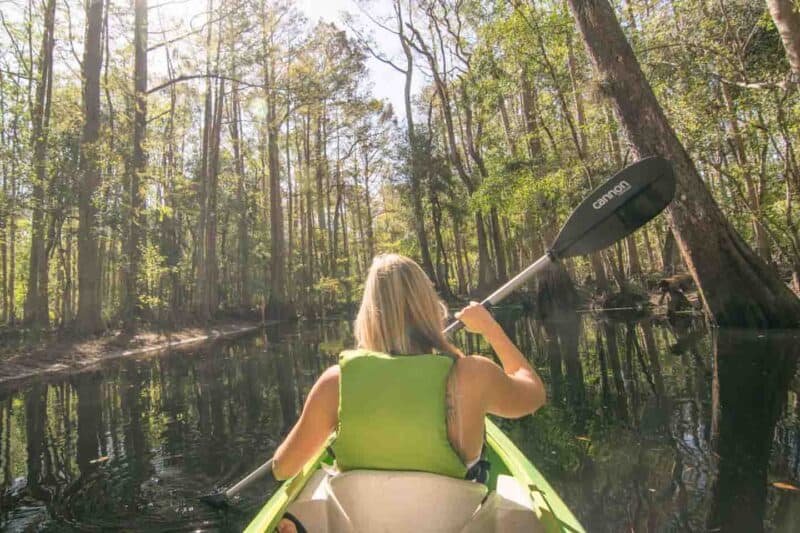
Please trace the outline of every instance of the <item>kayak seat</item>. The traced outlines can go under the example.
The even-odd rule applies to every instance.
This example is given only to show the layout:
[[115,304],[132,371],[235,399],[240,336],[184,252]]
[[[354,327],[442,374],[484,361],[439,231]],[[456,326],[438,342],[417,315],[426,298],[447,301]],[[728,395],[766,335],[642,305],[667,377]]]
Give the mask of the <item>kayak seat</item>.
[[547,530],[537,516],[535,508],[540,502],[534,502],[529,491],[512,476],[504,475],[497,476],[496,491],[492,491],[479,509],[460,533],[483,533],[487,532],[508,533],[543,533]]
[[433,533],[518,532],[535,532],[543,530],[533,511],[533,503],[523,487],[511,476],[498,476],[498,491],[487,496],[487,487],[482,484],[423,472],[356,470],[330,475],[321,470],[313,475],[297,498],[288,509],[303,525],[309,533]]
[[487,494],[486,485],[440,475],[422,472],[361,470],[346,472],[332,477],[329,482],[332,494],[346,514],[356,532],[459,532],[471,518]]

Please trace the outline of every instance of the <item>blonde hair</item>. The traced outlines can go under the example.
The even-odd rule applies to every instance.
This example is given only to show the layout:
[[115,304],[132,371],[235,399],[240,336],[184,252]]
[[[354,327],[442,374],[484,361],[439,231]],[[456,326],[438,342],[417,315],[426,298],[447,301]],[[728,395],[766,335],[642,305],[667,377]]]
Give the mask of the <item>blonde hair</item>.
[[382,254],[374,258],[365,283],[363,299],[354,324],[354,333],[358,348],[393,354],[425,354],[436,351],[457,356],[464,355],[448,341],[442,332],[448,309],[436,294],[431,282],[418,264],[409,258],[395,254]]

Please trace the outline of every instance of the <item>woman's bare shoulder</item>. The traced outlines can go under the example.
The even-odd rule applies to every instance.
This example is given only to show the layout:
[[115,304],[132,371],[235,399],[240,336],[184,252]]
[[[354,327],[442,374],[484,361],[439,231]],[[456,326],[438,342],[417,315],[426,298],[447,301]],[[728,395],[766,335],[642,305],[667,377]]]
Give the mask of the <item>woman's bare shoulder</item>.
[[309,393],[306,402],[310,405],[329,405],[332,403],[338,404],[340,373],[339,365],[334,365],[323,372],[316,381]]
[[456,364],[458,372],[466,378],[478,379],[494,377],[498,371],[502,374],[502,369],[493,361],[487,357],[476,355],[459,358]]
[[340,375],[340,368],[338,364],[330,367],[325,370],[321,375],[319,379],[321,380],[324,379],[334,380],[338,380]]
[[340,370],[339,365],[333,365],[324,371],[317,380],[316,387],[327,389],[334,388],[338,389],[340,377]]

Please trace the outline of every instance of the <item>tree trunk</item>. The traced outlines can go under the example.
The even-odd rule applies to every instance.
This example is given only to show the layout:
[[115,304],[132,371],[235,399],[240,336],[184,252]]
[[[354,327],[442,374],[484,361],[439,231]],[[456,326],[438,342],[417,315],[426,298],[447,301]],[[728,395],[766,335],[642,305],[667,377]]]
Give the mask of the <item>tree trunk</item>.
[[[217,189],[219,158],[219,145],[224,94],[224,80],[220,79],[216,85],[209,76],[206,80],[204,104],[204,114],[202,134],[202,146],[199,177],[198,200],[200,210],[196,238],[195,260],[197,271],[197,278],[194,299],[195,312],[201,321],[207,322],[212,319],[217,307],[217,282],[218,272],[216,251],[217,223]],[[208,75],[212,70],[211,50],[213,25],[209,20],[206,38],[206,69]],[[222,40],[218,39],[214,67],[215,71],[219,66]],[[209,0],[208,9],[209,17],[213,10],[213,1]]]
[[635,236],[631,235],[625,239],[625,244],[628,257],[628,272],[630,276],[635,277],[640,275],[642,271],[641,269],[641,265]]
[[[16,157],[12,160],[11,169],[11,182],[10,186],[11,194],[11,199],[9,207],[9,225],[8,248],[9,260],[8,283],[8,292],[9,308],[7,316],[7,322],[13,326],[16,322],[16,228],[17,196]],[[13,130],[14,138],[17,139],[17,122],[15,118]],[[15,141],[14,146],[18,147],[19,143]]]
[[430,246],[425,225],[425,212],[422,201],[422,189],[420,176],[421,172],[419,160],[419,152],[418,140],[413,137],[409,128],[410,158],[410,162],[411,170],[409,174],[410,182],[414,227],[420,249],[421,266],[437,288],[442,289],[443,282],[438,277],[434,269],[430,253]]
[[147,0],[134,0],[134,94],[133,145],[132,156],[127,185],[128,214],[125,252],[127,256],[127,262],[125,270],[125,286],[122,318],[126,331],[132,331],[141,313],[140,291],[141,243],[143,229],[143,197],[141,182],[146,171],[147,157],[144,146],[147,120],[147,63],[148,13]]
[[95,196],[99,188],[101,178],[98,163],[98,146],[100,122],[100,78],[103,48],[101,39],[103,20],[103,0],[89,0],[87,11],[86,36],[82,68],[84,81],[83,96],[84,120],[81,144],[81,179],[79,187],[78,268],[78,288],[79,294],[76,327],[80,333],[94,333],[102,330],[104,326],[101,315],[100,269],[97,225],[96,221],[97,211]]
[[442,209],[439,201],[437,192],[429,181],[428,188],[428,195],[431,206],[431,212],[434,230],[434,235],[436,243],[437,255],[436,266],[439,294],[446,299],[452,297],[452,292],[449,285],[448,275],[449,269],[449,262],[442,235]]
[[522,110],[524,120],[528,152],[530,159],[535,162],[541,157],[542,147],[539,133],[535,102],[537,97],[535,90],[535,86],[530,79],[531,74],[523,67],[521,76]]
[[761,219],[761,194],[754,180],[744,140],[739,126],[736,106],[727,84],[722,83],[720,88],[728,115],[728,123],[736,161],[740,168],[745,185],[746,197],[751,219],[757,251],[765,261],[769,261],[771,257],[770,246]]
[[[470,195],[474,193],[477,187],[467,168],[456,139],[450,91],[446,79],[440,71],[437,59],[431,51],[429,46],[423,41],[416,29],[412,29],[417,40],[415,49],[426,57],[430,67],[436,91],[440,104],[442,118],[444,122],[449,159],[457,171],[459,177]],[[475,216],[478,239],[478,289],[482,291],[488,291],[494,279],[483,218],[479,212]]]
[[[208,279],[205,236],[208,219],[208,172],[209,148],[213,117],[212,105],[213,99],[213,85],[210,78],[207,78],[206,83],[204,102],[204,114],[202,134],[202,145],[200,157],[200,169],[198,179],[198,192],[197,199],[199,210],[195,240],[194,259],[196,270],[196,279],[193,300],[193,308],[201,321],[209,321],[209,317],[205,305],[207,301]],[[210,24],[207,42],[210,42]]]
[[369,186],[369,170],[365,160],[364,179],[364,196],[366,212],[366,226],[367,242],[369,261],[371,261],[375,254],[375,242],[373,226],[374,222],[373,218],[372,201]]
[[[313,283],[315,273],[315,249],[313,239],[314,234],[312,196],[311,169],[311,131],[312,123],[310,113],[306,118],[306,132],[304,144],[306,177],[305,190],[305,206],[306,252],[307,260],[305,261],[306,269],[305,291],[307,295]],[[317,161],[314,166],[318,166]]]
[[[616,123],[613,122],[610,109],[603,105],[607,120],[609,133],[609,142],[611,146],[611,151],[616,168],[622,169],[624,162],[622,156],[622,149]],[[641,269],[639,256],[634,235],[630,235],[625,240],[626,250],[628,254],[629,264],[628,272],[630,276],[636,276],[641,274]],[[579,115],[579,123],[583,126],[583,119],[580,119],[581,115]],[[622,266],[621,260],[619,265]]]
[[366,236],[364,228],[365,224],[364,219],[364,211],[362,208],[362,199],[361,192],[357,176],[361,175],[360,160],[357,156],[354,162],[354,185],[352,193],[352,198],[354,202],[355,218],[355,222],[357,234],[357,242],[361,244],[355,256],[356,266],[356,276],[361,278],[365,270],[364,265],[366,263],[365,250]]
[[508,280],[507,262],[500,225],[500,219],[496,207],[490,208],[490,218],[492,233],[492,242],[494,251],[498,283],[503,283]]
[[[466,295],[469,289],[468,273],[466,271],[468,268],[468,262],[464,258],[463,245],[460,230],[457,219],[455,217],[451,216],[456,258],[456,269],[458,284],[458,290],[461,295]],[[465,263],[467,263],[467,267],[465,269]]]
[[50,97],[52,86],[55,8],[55,0],[48,0],[45,9],[44,28],[39,60],[39,77],[37,81],[35,100],[31,114],[33,147],[33,161],[34,171],[31,202],[32,208],[31,233],[31,246],[29,262],[28,283],[24,309],[24,322],[45,326],[49,325],[48,296],[48,260],[45,247],[47,164],[47,142],[51,104]]
[[287,189],[287,217],[286,217],[288,228],[288,246],[286,254],[286,287],[287,301],[295,301],[293,253],[295,248],[294,239],[294,192],[291,161],[291,149],[290,145],[291,137],[290,133],[291,129],[291,124],[289,120],[291,109],[291,102],[288,98],[286,102],[287,112],[287,120],[285,142],[286,175]]
[[481,293],[489,291],[494,282],[495,278],[492,268],[491,261],[489,254],[488,242],[484,220],[483,216],[478,211],[475,215],[475,220],[477,236],[478,252],[478,283],[477,290]]
[[[502,252],[502,241],[497,226],[498,219],[496,208],[490,210],[488,222],[490,232],[487,237],[483,224],[484,217],[479,211],[476,215],[476,221],[478,225],[479,262],[485,257],[485,267],[479,264],[479,290],[486,290],[497,281],[505,281],[507,277],[505,258]],[[460,86],[464,111],[464,125],[463,140],[466,145],[466,151],[477,167],[482,181],[489,176],[480,150],[481,126],[479,122],[476,127],[477,133],[473,135],[473,118],[472,105],[466,81],[462,78]],[[496,266],[492,264],[489,255],[489,238],[491,238],[495,255]],[[470,194],[475,192],[470,190]],[[482,245],[486,249],[481,249]]]
[[670,276],[675,273],[676,255],[676,241],[674,233],[671,229],[668,229],[661,252],[662,259],[661,262],[661,270],[665,275]]
[[280,183],[280,151],[278,143],[279,126],[276,114],[276,96],[274,58],[268,57],[268,63],[265,67],[265,85],[267,93],[267,144],[269,173],[270,221],[270,242],[271,246],[270,261],[271,268],[268,313],[271,318],[285,318],[288,312],[286,296],[285,249],[283,224],[282,199]]
[[779,278],[746,244],[724,217],[702,181],[692,161],[671,128],[629,45],[607,0],[569,0],[569,4],[595,66],[602,77],[602,90],[612,98],[619,123],[625,128],[628,138],[642,157],[658,153],[671,161],[678,181],[678,192],[668,211],[669,220],[685,260],[701,292],[707,313],[718,325],[750,327],[793,327],[800,316],[800,303]]
[[648,261],[648,268],[652,271],[656,266],[656,261],[655,256],[651,242],[650,236],[650,232],[648,228],[644,228],[642,231],[642,235],[647,255]]
[[404,104],[407,128],[407,136],[409,147],[409,172],[414,220],[414,228],[420,249],[421,266],[426,273],[439,289],[443,289],[442,284],[435,272],[431,258],[422,202],[422,193],[421,176],[423,172],[420,161],[421,140],[416,136],[411,98],[413,75],[413,55],[405,32],[400,2],[395,1],[395,10],[397,21],[398,35],[406,60],[404,90]]
[[795,81],[800,81],[800,12],[796,0],[767,0],[768,7],[783,42]]
[[315,170],[316,186],[316,201],[317,225],[320,232],[318,242],[314,244],[320,252],[320,269],[327,273],[327,246],[325,236],[327,233],[327,222],[324,207],[324,190],[323,181],[324,175],[327,169],[326,158],[326,140],[323,134],[323,111],[321,110],[317,118],[315,133],[316,171]]
[[207,168],[207,214],[205,239],[206,285],[204,308],[203,316],[207,319],[212,319],[216,313],[219,303],[219,274],[217,254],[218,212],[218,189],[220,146],[222,119],[222,113],[224,102],[224,80],[220,79],[217,87],[209,143],[208,154],[209,158]]
[[568,53],[568,69],[572,86],[574,103],[576,116],[579,128],[578,131],[578,149],[580,154],[585,154],[587,149],[587,142],[585,128],[586,122],[582,91],[578,90],[579,84],[578,73],[572,41],[572,36],[571,32],[567,32],[566,42]]
[[[2,192],[0,198],[0,293],[2,297],[0,312],[0,322],[5,323],[9,322],[9,299],[8,290],[10,286],[8,276],[8,255],[9,223],[12,216],[10,207],[11,203],[10,186],[9,188],[10,176],[8,171],[7,158],[3,158],[0,162],[0,177],[2,177]],[[0,72],[0,146],[6,146],[8,137],[5,120],[6,110],[3,72]]]
[[238,269],[237,284],[238,305],[244,309],[249,308],[250,304],[249,283],[248,278],[249,244],[247,226],[248,205],[246,195],[244,157],[240,135],[241,115],[238,83],[234,83],[232,97],[231,133],[234,154],[234,165],[237,179],[236,186],[237,226]]
[[169,113],[164,133],[165,145],[163,177],[164,197],[164,205],[168,208],[168,212],[163,215],[161,223],[161,231],[162,235],[160,252],[164,258],[164,263],[168,270],[166,275],[168,282],[167,313],[166,321],[170,324],[174,324],[181,304],[180,296],[182,291],[179,270],[182,252],[179,240],[179,215],[175,190],[176,159],[175,136],[175,120],[177,93],[174,84],[170,89],[170,102]]
[[[331,247],[330,251],[331,261],[331,269],[330,276],[333,278],[338,278],[339,255],[339,233],[340,223],[343,227],[342,210],[341,208],[344,200],[343,196],[341,144],[341,129],[337,127],[335,130],[336,139],[335,160],[335,168],[333,173],[334,183],[332,187],[328,183],[327,190],[334,190],[335,201],[334,203],[330,237]],[[339,121],[338,111],[335,115],[337,125]],[[328,213],[332,212],[329,206]]]

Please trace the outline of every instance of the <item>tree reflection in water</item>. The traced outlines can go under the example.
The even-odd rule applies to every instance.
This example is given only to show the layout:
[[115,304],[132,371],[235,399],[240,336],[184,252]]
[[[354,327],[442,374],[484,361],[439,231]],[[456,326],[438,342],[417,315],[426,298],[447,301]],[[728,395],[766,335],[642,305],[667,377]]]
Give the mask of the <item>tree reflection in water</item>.
[[[690,319],[672,321],[580,316],[567,306],[552,306],[536,319],[505,311],[500,321],[550,384],[550,403],[535,416],[501,424],[545,473],[591,531],[790,530],[800,517],[797,493],[772,487],[774,481],[800,485],[800,424],[798,418],[797,338],[792,334],[759,336],[721,331],[713,344],[703,324]],[[208,529],[239,530],[273,487],[267,481],[247,492],[236,513],[221,515],[196,503],[196,496],[239,479],[268,457],[294,422],[314,380],[352,341],[349,321],[285,323],[249,338],[210,346],[196,352],[115,362],[93,371],[0,391],[0,529],[121,529],[140,530]],[[474,335],[464,335],[457,340],[466,352],[491,354],[491,350]]]
[[[779,333],[765,334],[722,330],[714,333],[714,394],[712,402],[711,435],[717,473],[712,485],[713,498],[708,518],[709,530],[763,532],[769,482],[768,476],[777,420],[787,409],[789,384],[795,375],[800,348],[796,336]],[[792,407],[796,406],[796,398],[792,398]]]

